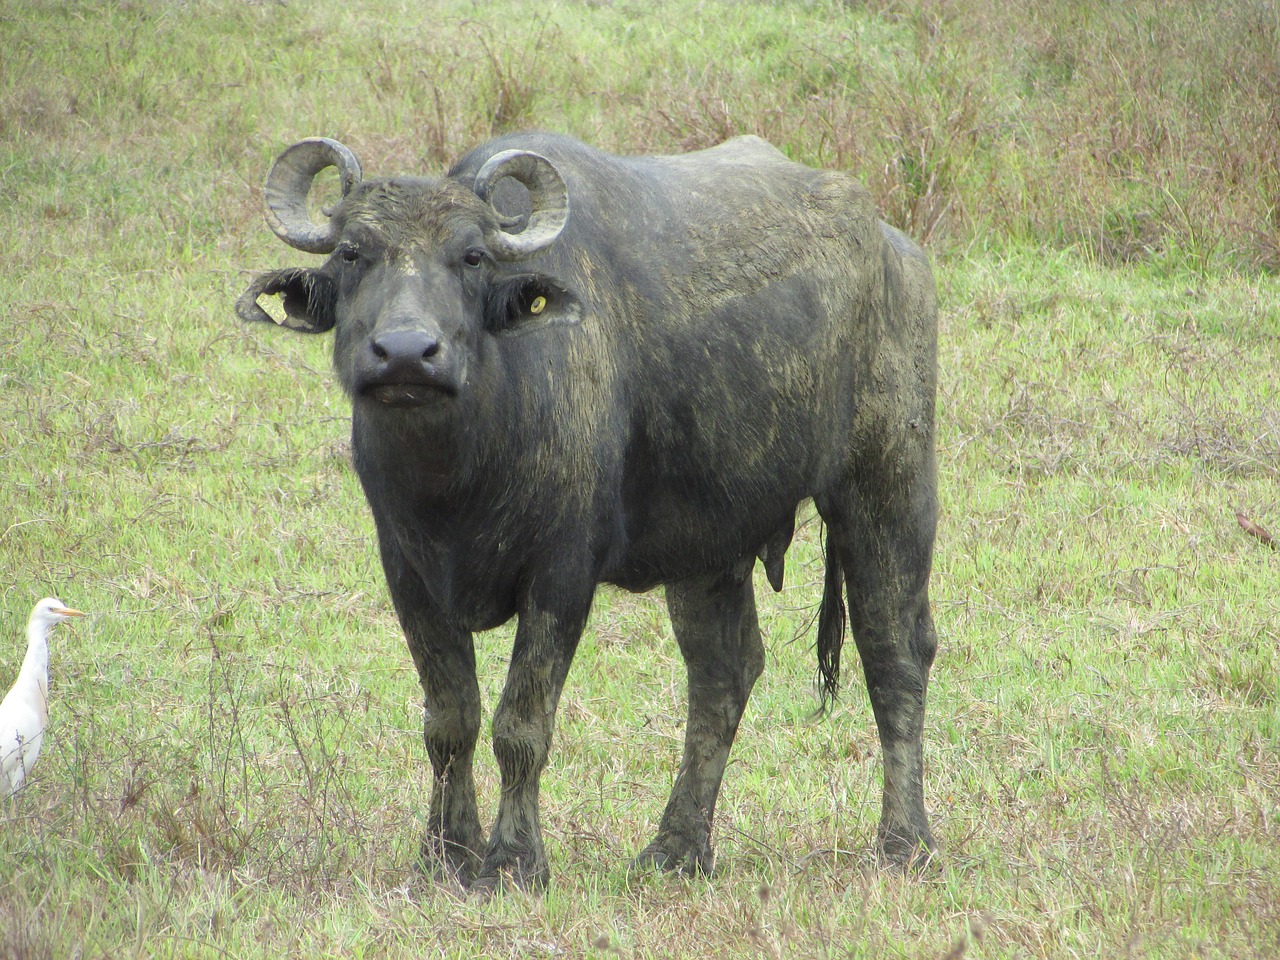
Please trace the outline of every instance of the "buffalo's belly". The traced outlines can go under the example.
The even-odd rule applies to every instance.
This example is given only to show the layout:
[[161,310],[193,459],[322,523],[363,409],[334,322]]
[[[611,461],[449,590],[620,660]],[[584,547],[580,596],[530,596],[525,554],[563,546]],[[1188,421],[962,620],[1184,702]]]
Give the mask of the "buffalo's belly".
[[771,356],[792,364],[792,377],[784,376],[737,343],[722,343],[700,371],[669,380],[661,400],[633,422],[623,458],[621,478],[613,510],[615,538],[601,579],[633,590],[724,570],[759,553],[784,525],[789,530],[799,504],[843,482],[854,447],[855,377],[831,359],[823,370],[820,353],[801,357],[793,344],[774,338]]
[[722,572],[754,556],[782,528],[789,530],[798,506],[813,494],[811,476],[778,464],[774,470],[749,476],[733,476],[713,479],[676,476],[654,478],[646,489],[631,488],[631,496],[619,502],[619,538],[610,554],[599,579],[633,591],[646,590],[663,583]]

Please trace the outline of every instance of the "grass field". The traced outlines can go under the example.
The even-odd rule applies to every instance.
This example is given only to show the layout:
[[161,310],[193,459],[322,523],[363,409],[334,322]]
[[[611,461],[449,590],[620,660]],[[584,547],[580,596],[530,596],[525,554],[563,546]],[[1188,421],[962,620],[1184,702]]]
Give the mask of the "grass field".
[[[123,957],[1277,957],[1280,940],[1280,553],[1243,530],[1236,513],[1280,535],[1280,4],[985,0],[493,2],[0,2],[0,226],[8,239],[0,279],[0,688],[17,672],[30,605],[50,592],[93,615],[53,634],[50,732],[29,787],[0,807],[0,958]],[[926,796],[945,855],[919,879],[876,871],[872,853],[881,782],[875,728],[855,669],[832,716],[815,721],[813,622],[822,581],[815,522],[801,528],[781,595],[758,585],[769,658],[731,757],[716,825],[719,871],[713,878],[627,877],[626,861],[651,837],[679,759],[684,675],[660,597],[602,589],[564,697],[541,799],[553,887],[480,902],[420,878],[412,868],[430,787],[417,681],[383,586],[372,529],[349,459],[349,411],[329,369],[328,340],[240,326],[231,307],[253,271],[308,260],[277,242],[261,220],[261,183],[272,158],[296,138],[323,133],[352,145],[370,173],[433,172],[493,131],[559,128],[618,152],[681,151],[755,131],[803,161],[855,171],[891,220],[930,242],[940,283],[940,525],[933,592],[941,644],[926,723]],[[496,704],[511,640],[506,628],[478,641],[485,702]],[[483,815],[493,815],[499,785],[485,734],[477,758]]]

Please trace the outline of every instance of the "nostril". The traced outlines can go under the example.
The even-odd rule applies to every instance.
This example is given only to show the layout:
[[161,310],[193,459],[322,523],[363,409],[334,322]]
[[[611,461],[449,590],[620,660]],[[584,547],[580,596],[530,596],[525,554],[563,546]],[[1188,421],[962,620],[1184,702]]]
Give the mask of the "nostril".
[[416,329],[400,329],[381,333],[368,341],[369,354],[373,361],[380,366],[399,368],[405,365],[433,365],[443,362],[447,350],[442,338],[433,332]]

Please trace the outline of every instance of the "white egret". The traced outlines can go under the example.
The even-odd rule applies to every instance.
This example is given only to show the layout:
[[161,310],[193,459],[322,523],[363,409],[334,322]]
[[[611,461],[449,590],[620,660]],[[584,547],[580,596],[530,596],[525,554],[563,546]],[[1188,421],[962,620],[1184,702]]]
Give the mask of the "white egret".
[[58,598],[44,598],[37,603],[28,622],[26,654],[15,682],[0,704],[0,797],[8,797],[18,790],[38,758],[48,715],[47,699],[49,654],[48,649],[48,635],[56,624],[71,617],[85,616],[81,611],[69,608]]

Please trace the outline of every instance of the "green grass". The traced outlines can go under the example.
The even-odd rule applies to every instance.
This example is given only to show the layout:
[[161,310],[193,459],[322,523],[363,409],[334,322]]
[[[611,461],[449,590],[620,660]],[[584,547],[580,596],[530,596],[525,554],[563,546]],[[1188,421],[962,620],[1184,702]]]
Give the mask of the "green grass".
[[[158,956],[1272,957],[1280,947],[1280,555],[1240,529],[1237,511],[1280,534],[1280,221],[1277,217],[1280,6],[1270,3],[911,2],[675,3],[432,4],[140,2],[0,4],[0,225],[7,240],[0,278],[0,586],[0,687],[18,670],[22,626],[34,600],[51,592],[94,616],[54,632],[51,729],[30,786],[0,809],[0,958]],[[676,767],[683,724],[683,671],[660,598],[602,589],[563,700],[542,806],[554,884],[545,896],[473,901],[412,870],[431,780],[420,738],[420,692],[382,582],[371,526],[348,457],[349,412],[328,366],[329,341],[238,325],[231,307],[252,271],[307,260],[276,242],[262,222],[260,184],[275,153],[300,136],[326,133],[352,145],[370,172],[434,172],[491,132],[527,126],[565,129],[612,150],[694,149],[740,131],[765,134],[799,160],[854,170],[892,221],[931,241],[940,283],[940,526],[933,593],[941,642],[927,718],[927,799],[946,855],[918,880],[875,871],[871,854],[880,796],[879,745],[856,668],[832,717],[816,721],[812,624],[822,579],[814,523],[801,528],[782,595],[758,584],[769,658],[731,757],[716,828],[720,872],[709,880],[626,876],[625,863],[651,836]],[[479,638],[482,686],[493,708],[511,641],[507,628]],[[477,772],[483,811],[491,816],[499,786],[485,738]]]

